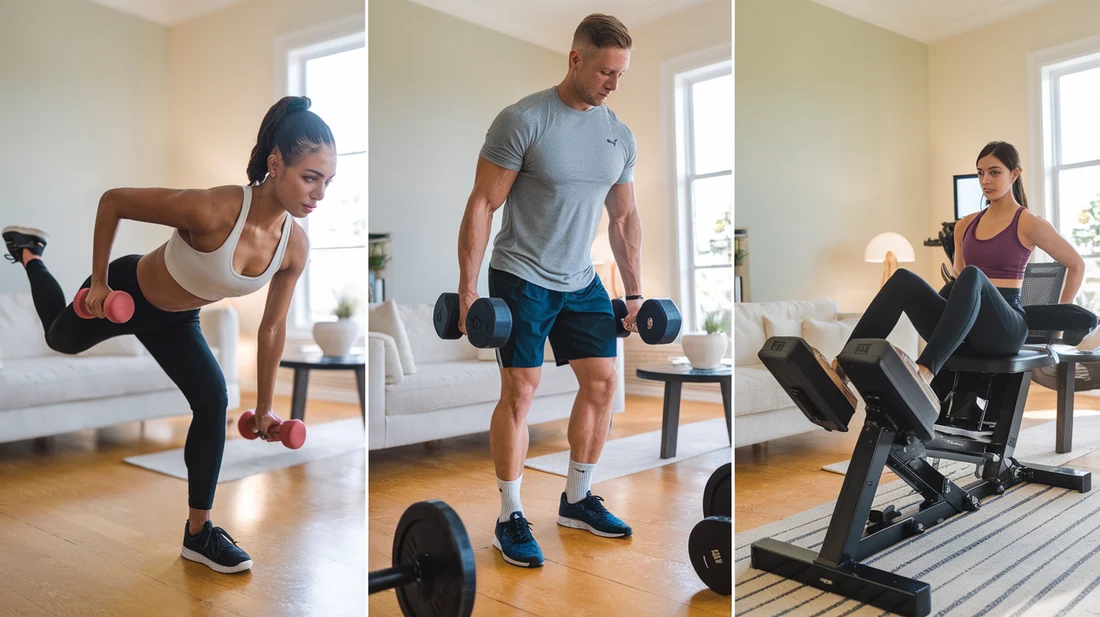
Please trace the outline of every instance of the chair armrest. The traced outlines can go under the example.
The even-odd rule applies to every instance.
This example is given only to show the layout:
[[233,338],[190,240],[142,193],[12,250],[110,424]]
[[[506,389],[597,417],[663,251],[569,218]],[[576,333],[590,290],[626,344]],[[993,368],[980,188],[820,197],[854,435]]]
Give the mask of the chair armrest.
[[367,386],[368,408],[367,413],[368,449],[375,449],[384,447],[386,434],[385,409],[385,343],[381,338],[368,337],[368,373]]
[[207,342],[212,347],[217,348],[216,358],[222,370],[227,384],[233,384],[238,382],[238,362],[239,318],[235,309],[229,306],[223,307],[206,307],[200,310],[200,327]]

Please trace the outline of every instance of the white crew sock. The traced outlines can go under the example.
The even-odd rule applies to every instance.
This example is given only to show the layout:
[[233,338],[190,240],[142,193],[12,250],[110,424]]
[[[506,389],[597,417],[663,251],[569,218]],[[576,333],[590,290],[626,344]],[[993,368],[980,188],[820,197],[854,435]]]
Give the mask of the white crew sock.
[[591,488],[593,471],[596,465],[595,463],[590,464],[578,463],[570,459],[566,488],[566,501],[571,504],[578,502],[586,497]]
[[501,495],[501,511],[499,517],[499,522],[507,522],[513,512],[519,511],[522,515],[523,510],[520,499],[520,491],[522,475],[516,479],[511,481],[505,481],[497,479],[498,488]]

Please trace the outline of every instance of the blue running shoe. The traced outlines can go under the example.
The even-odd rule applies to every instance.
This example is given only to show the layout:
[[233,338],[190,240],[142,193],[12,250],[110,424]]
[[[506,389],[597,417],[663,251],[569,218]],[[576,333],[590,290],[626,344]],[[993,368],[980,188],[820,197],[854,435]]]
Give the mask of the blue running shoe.
[[530,531],[531,524],[519,511],[511,512],[508,522],[496,522],[493,546],[500,550],[505,561],[514,565],[522,567],[539,567],[543,565],[543,555],[541,550]]
[[610,513],[602,504],[603,499],[599,496],[595,496],[589,491],[584,499],[574,504],[569,504],[563,491],[560,499],[558,524],[566,527],[587,530],[600,537],[627,537],[633,534],[631,527]]

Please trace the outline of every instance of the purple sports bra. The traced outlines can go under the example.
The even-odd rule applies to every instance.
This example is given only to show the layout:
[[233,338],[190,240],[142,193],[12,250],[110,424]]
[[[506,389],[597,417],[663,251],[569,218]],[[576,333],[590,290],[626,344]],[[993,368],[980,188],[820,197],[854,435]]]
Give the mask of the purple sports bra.
[[1024,208],[1018,207],[1012,222],[1003,230],[991,238],[983,240],[976,238],[976,229],[980,220],[989,209],[984,210],[973,220],[965,231],[962,246],[964,264],[976,266],[990,279],[1013,279],[1020,280],[1024,278],[1025,269],[1032,251],[1023,246],[1018,237],[1018,228],[1019,220]]

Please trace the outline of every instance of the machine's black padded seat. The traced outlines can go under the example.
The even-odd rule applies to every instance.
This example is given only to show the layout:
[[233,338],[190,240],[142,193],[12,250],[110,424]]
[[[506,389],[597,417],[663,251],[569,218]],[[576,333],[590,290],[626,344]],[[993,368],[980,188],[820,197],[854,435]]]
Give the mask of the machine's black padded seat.
[[955,354],[948,359],[943,366],[943,370],[992,374],[1009,374],[1026,372],[1033,369],[1051,366],[1056,363],[1056,358],[1046,349],[1025,348],[1013,356],[971,356]]

